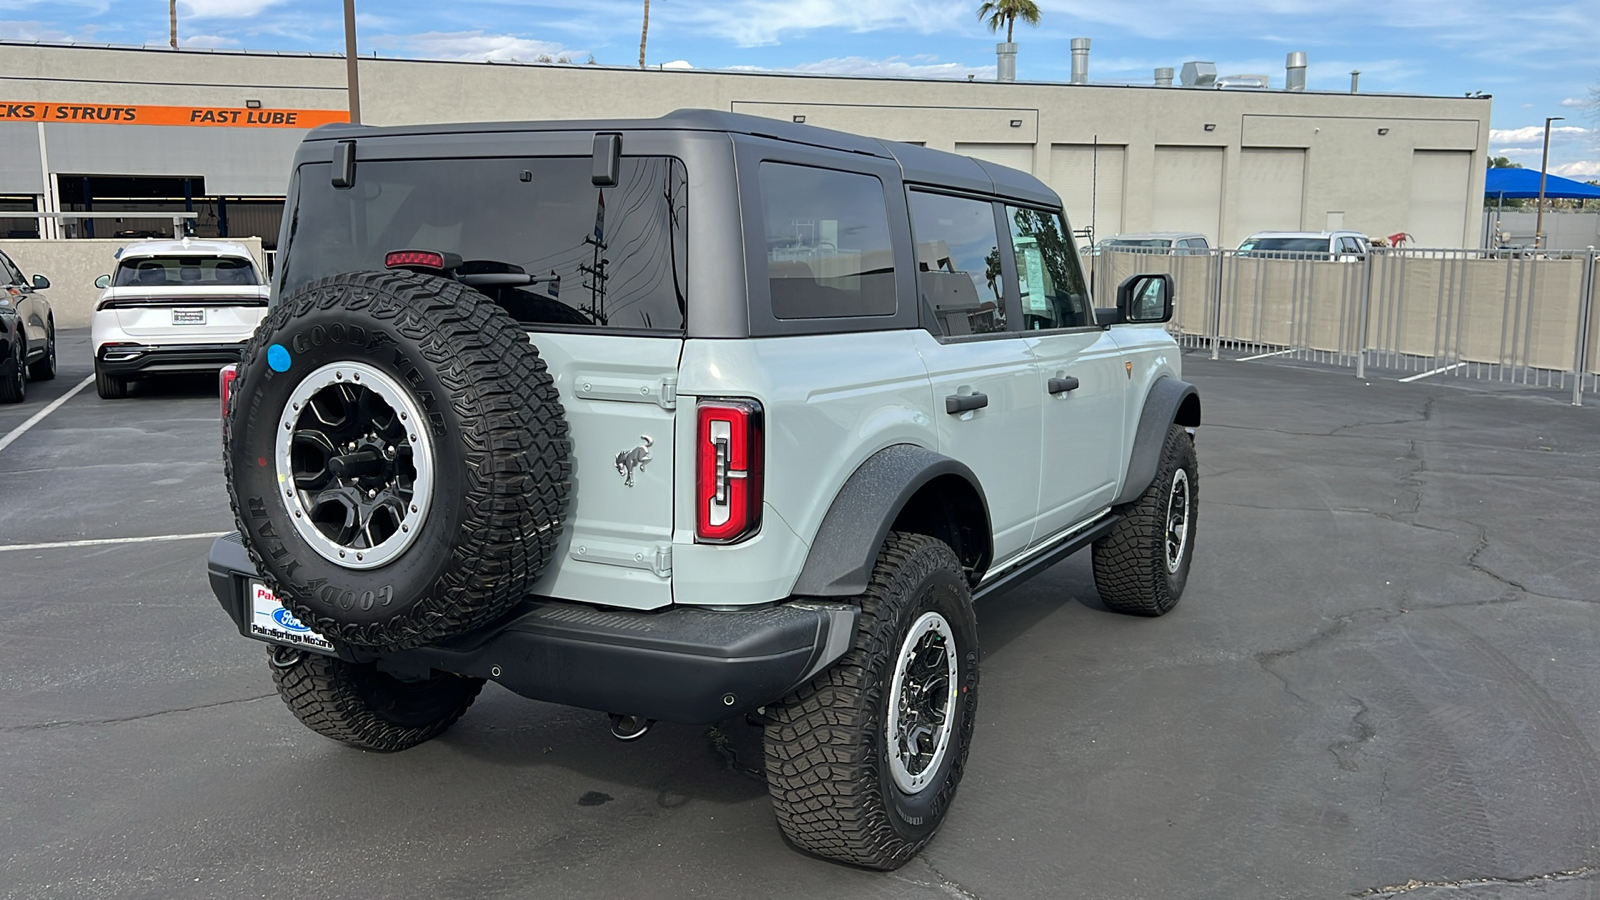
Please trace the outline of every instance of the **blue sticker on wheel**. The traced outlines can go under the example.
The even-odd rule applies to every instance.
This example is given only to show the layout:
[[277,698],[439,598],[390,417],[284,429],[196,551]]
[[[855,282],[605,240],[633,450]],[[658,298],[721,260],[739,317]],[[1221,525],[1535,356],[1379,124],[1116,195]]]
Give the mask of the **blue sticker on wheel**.
[[268,366],[274,371],[281,373],[287,371],[291,365],[291,359],[290,352],[280,344],[273,344],[268,348],[267,355]]

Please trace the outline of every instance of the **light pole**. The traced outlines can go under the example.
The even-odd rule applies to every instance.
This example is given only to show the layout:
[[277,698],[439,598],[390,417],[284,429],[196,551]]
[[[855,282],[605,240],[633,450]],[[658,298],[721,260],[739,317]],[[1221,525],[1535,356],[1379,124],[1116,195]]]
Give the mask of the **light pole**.
[[1557,116],[1545,118],[1543,153],[1540,176],[1540,184],[1536,217],[1535,250],[1544,249],[1544,238],[1542,230],[1542,219],[1544,211],[1549,147],[1550,142],[1551,122],[1564,120],[1564,117]]
[[347,67],[347,92],[350,120],[352,124],[360,124],[361,119],[360,108],[354,0],[344,0],[344,18]]

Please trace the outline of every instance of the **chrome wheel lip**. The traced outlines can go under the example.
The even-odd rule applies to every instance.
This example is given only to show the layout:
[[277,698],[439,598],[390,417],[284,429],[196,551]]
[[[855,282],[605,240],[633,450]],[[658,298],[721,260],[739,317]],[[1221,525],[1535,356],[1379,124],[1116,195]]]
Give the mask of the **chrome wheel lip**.
[[[420,405],[396,379],[370,365],[353,361],[330,363],[310,372],[297,386],[285,404],[276,432],[275,454],[277,482],[290,520],[299,536],[321,557],[346,569],[371,570],[393,561],[416,541],[431,504],[435,471],[433,449]],[[321,532],[312,522],[300,492],[294,488],[294,472],[291,454],[297,424],[308,401],[326,387],[348,382],[366,388],[384,401],[408,427],[407,432],[416,476],[411,497],[396,532],[373,548],[359,548],[338,543]]]
[[1189,538],[1189,520],[1191,515],[1192,497],[1188,475],[1186,469],[1178,468],[1174,474],[1169,491],[1163,541],[1166,567],[1169,574],[1176,574],[1181,566],[1184,559]]
[[[895,673],[892,681],[885,724],[886,754],[891,777],[898,789],[909,795],[918,794],[932,785],[948,750],[957,717],[959,654],[952,626],[941,613],[929,611],[920,616],[908,631],[895,656]],[[907,706],[910,670],[924,640],[934,635],[944,638],[945,682],[943,720],[929,737],[934,741],[934,749],[926,763],[914,773],[909,766],[909,754],[902,749],[901,740],[902,711]]]

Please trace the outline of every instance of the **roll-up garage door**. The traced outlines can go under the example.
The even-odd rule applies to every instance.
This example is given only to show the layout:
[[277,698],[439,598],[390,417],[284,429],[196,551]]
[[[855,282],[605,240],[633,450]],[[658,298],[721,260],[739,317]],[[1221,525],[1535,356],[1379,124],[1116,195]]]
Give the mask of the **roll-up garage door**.
[[1255,232],[1271,230],[1296,231],[1302,228],[1302,204],[1306,153],[1305,149],[1279,149],[1245,148],[1241,151],[1238,190],[1237,232],[1240,239]]
[[1410,222],[1404,230],[1411,234],[1413,247],[1458,248],[1463,246],[1466,225],[1471,153],[1466,151],[1415,150],[1413,159]]
[[1194,231],[1205,235],[1215,245],[1219,237],[1222,196],[1223,147],[1156,146],[1154,153],[1152,231]]
[[1123,232],[1123,206],[1126,147],[1119,145],[1056,144],[1050,148],[1049,184],[1062,198],[1070,224],[1077,231],[1093,226],[1096,240]]
[[1000,143],[955,143],[956,153],[1021,170],[1031,174],[1033,170],[1033,144]]

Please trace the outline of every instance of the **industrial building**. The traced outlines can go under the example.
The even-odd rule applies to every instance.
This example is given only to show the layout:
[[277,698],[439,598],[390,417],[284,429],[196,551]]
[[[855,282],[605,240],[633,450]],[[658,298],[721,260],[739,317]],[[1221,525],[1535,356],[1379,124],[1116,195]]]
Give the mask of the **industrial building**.
[[[1158,230],[1203,232],[1218,246],[1233,246],[1255,230],[1349,228],[1380,237],[1405,231],[1415,246],[1477,247],[1489,132],[1490,99],[1191,86],[882,79],[564,65],[438,62],[372,58],[360,60],[362,118],[366,124],[656,116],[683,107],[723,109],[807,123],[955,151],[1033,172],[1061,193],[1074,227],[1084,236]],[[199,236],[259,236],[269,250],[275,245],[293,149],[309,127],[347,117],[346,68],[343,56],[0,43],[0,237],[127,237],[171,231],[170,211],[193,210]],[[32,212],[128,212],[123,219],[39,219]]]

